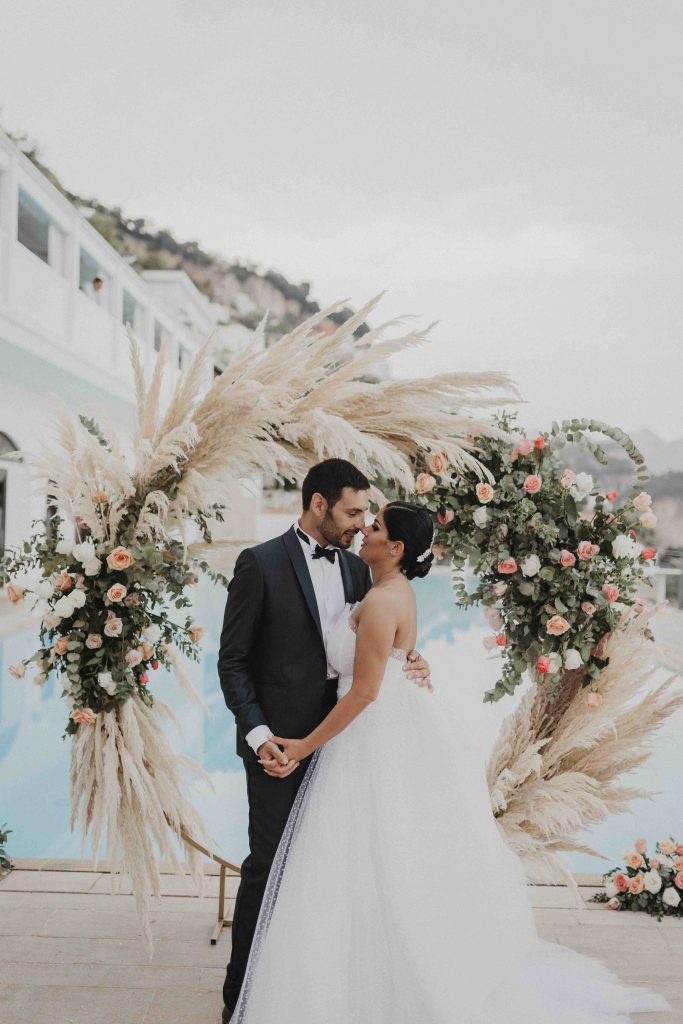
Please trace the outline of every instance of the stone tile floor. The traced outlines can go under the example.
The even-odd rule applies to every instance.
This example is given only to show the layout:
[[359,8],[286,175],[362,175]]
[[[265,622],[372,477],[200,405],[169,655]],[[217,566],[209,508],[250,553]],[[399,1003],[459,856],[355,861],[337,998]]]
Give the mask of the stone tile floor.
[[[137,918],[130,890],[125,884],[113,895],[107,870],[91,870],[89,862],[18,860],[16,870],[0,881],[0,1024],[219,1024],[222,981],[231,942],[227,928],[214,947],[209,942],[217,914],[218,878],[212,865],[207,866],[205,901],[184,894],[183,881],[171,873],[163,874],[163,897],[152,913],[155,942],[154,960],[149,961],[138,937]],[[617,914],[592,903],[578,910],[564,887],[533,887],[530,893],[540,935],[602,959],[627,982],[647,985],[666,995],[675,1010],[672,1014],[639,1014],[634,1024],[683,1024],[683,921],[669,919],[660,923],[643,914]],[[595,891],[597,876],[578,876],[585,899]],[[228,877],[227,894],[234,898],[238,879]]]

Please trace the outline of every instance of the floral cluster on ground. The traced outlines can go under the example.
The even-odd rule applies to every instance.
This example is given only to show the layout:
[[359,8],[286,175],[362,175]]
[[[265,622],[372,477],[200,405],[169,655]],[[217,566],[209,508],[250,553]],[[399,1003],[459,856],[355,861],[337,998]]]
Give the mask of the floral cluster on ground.
[[[597,684],[607,661],[600,655],[606,636],[646,607],[637,594],[643,582],[650,583],[656,554],[646,538],[657,522],[650,496],[641,487],[649,475],[642,456],[625,432],[592,420],[565,421],[533,439],[522,435],[517,429],[515,412],[497,415],[495,423],[515,441],[487,437],[469,438],[480,448],[479,458],[491,473],[492,482],[478,481],[468,474],[453,474],[443,454],[431,453],[418,468],[417,499],[431,511],[435,520],[435,550],[441,557],[450,556],[456,600],[462,608],[481,602],[493,633],[484,643],[503,654],[501,678],[483,699],[493,702],[513,692],[526,671],[545,677],[552,692],[559,692],[564,672],[581,671],[589,705],[597,706],[601,699]],[[622,445],[636,467],[635,487],[623,501],[615,491],[603,493],[589,473],[575,473],[561,458],[566,444],[581,444],[602,463],[608,461],[604,451],[591,437],[598,431]],[[469,594],[464,580],[468,563],[477,579],[476,589]]]
[[632,848],[623,851],[621,856],[625,864],[623,868],[615,867],[603,875],[605,889],[591,898],[593,902],[604,903],[608,909],[640,911],[656,916],[660,920],[665,916],[683,916],[683,844],[670,837],[656,842],[654,855],[647,852],[647,841],[643,838],[637,839]]

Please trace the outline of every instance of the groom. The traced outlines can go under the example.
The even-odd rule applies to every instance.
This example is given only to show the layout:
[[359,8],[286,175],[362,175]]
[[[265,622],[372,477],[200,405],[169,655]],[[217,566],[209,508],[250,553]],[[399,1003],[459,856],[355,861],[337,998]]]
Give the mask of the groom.
[[[301,737],[311,732],[336,704],[337,678],[326,657],[327,639],[347,605],[362,600],[372,585],[369,570],[359,557],[348,550],[356,534],[365,528],[370,483],[354,465],[341,459],[329,459],[311,468],[302,485],[303,515],[284,535],[241,552],[237,560],[227,600],[217,668],[226,703],[237,723],[237,751],[245,765],[249,811],[249,853],[242,866],[232,928],[232,951],[224,985],[223,1024],[227,1024],[238,998],[270,867],[309,760],[289,763],[280,747],[271,741],[272,735]],[[429,667],[416,652],[411,652],[407,676],[423,685],[429,680]]]

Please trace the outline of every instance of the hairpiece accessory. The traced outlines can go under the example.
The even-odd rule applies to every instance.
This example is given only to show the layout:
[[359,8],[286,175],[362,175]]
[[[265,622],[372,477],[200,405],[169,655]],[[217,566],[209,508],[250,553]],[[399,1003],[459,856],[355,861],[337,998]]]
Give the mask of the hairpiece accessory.
[[431,544],[420,556],[417,556],[416,561],[419,562],[423,562],[428,557],[432,550]]

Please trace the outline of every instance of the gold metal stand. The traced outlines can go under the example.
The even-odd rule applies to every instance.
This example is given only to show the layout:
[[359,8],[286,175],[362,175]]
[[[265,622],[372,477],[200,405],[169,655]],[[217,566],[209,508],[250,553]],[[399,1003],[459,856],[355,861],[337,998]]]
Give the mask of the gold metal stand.
[[182,828],[180,834],[183,841],[218,864],[220,868],[219,875],[219,890],[218,917],[210,939],[211,944],[216,945],[223,929],[232,925],[232,919],[225,916],[225,893],[226,871],[229,870],[238,876],[242,873],[240,867],[228,861],[219,855],[210,851],[190,837]]

